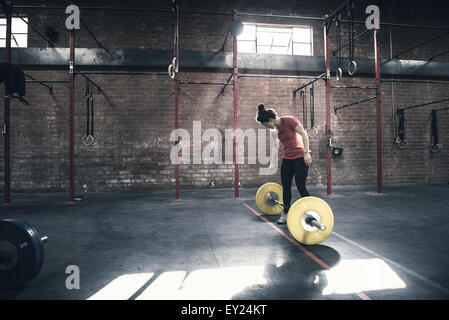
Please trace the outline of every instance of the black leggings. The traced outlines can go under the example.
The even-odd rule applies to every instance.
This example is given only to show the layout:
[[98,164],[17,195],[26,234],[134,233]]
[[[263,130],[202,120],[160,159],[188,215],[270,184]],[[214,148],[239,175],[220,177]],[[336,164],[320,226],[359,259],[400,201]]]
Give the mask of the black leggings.
[[304,161],[303,157],[293,159],[283,159],[281,167],[281,178],[283,189],[283,202],[288,207],[284,207],[284,213],[287,213],[290,206],[292,195],[291,189],[292,185],[293,176],[295,176],[296,185],[301,197],[305,197],[310,195],[305,185],[308,174],[308,168]]

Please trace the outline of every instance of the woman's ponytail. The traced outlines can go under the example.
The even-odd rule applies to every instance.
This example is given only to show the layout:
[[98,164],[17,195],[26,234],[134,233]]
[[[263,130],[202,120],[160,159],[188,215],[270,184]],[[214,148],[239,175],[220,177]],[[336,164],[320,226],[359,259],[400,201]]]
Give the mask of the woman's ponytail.
[[269,119],[276,119],[277,116],[275,111],[272,109],[265,109],[265,107],[262,103],[258,106],[258,110],[256,120],[257,121],[261,123],[264,123],[269,121]]

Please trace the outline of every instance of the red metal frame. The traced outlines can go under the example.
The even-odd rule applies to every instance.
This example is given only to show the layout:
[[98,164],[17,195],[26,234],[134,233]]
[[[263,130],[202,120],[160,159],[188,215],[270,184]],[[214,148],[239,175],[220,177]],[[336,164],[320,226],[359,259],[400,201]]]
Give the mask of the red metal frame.
[[377,38],[377,34],[378,30],[374,29],[373,37],[374,39],[375,68],[375,70],[377,87],[376,104],[377,131],[377,165],[378,187],[378,193],[382,193],[383,176],[382,171],[382,130],[381,95],[381,85],[380,62],[379,55]]
[[[179,127],[178,121],[179,107],[179,78],[178,73],[176,73],[174,79],[174,108],[175,118],[174,122],[175,130]],[[179,164],[175,164],[175,199],[178,200],[180,199],[180,192],[179,187],[180,189],[179,178]]]
[[[179,69],[179,9],[177,0],[173,0],[173,6],[174,28],[174,38],[173,42],[174,52],[174,58],[176,59],[176,63]],[[179,128],[179,72],[175,72],[174,81],[174,124],[175,130]],[[175,164],[175,200],[180,200],[179,168],[179,164]]]
[[75,30],[70,30],[70,46],[69,79],[70,83],[69,106],[69,190],[70,194],[69,199],[69,203],[71,204],[75,203],[75,143],[74,135],[75,127],[74,114],[75,104],[74,100],[75,90]]
[[[4,127],[5,131],[4,136],[4,204],[9,205],[11,201],[11,185],[10,174],[11,170],[10,165],[10,106],[10,99],[5,97],[4,102]],[[11,62],[11,39],[12,11],[6,14],[7,24],[6,33],[6,37],[5,60],[7,62]],[[12,0],[10,4],[12,8]]]
[[[234,84],[234,147],[233,151],[235,180],[234,189],[235,187],[235,199],[239,199],[239,170],[237,162],[237,155],[238,157],[237,151],[238,139],[237,135],[238,123],[238,112],[239,108],[238,101],[239,87],[238,64],[238,54],[237,50],[238,48],[238,44],[237,37],[233,35],[233,62]],[[235,8],[233,11],[233,20],[237,20],[237,11]]]
[[[332,195],[331,164],[332,166],[331,159],[331,148],[330,144],[332,136],[331,134],[330,107],[331,98],[330,79],[330,59],[329,38],[328,29],[326,23],[324,25],[324,46],[325,54],[326,82],[326,130],[325,134],[327,135],[327,140],[329,144],[327,148],[327,195]],[[325,19],[329,16],[325,15],[324,17]]]

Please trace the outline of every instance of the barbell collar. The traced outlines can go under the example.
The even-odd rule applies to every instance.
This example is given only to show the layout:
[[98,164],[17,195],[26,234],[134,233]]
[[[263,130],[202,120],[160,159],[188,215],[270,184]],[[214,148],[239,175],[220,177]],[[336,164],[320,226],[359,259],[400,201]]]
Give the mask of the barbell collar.
[[278,200],[272,197],[271,194],[272,193],[268,193],[266,197],[266,198],[268,201],[273,203],[273,205],[276,204],[280,205],[284,207],[288,207],[287,206]]
[[313,217],[309,217],[304,221],[309,225],[315,227],[321,230],[321,231],[325,231],[326,230],[326,226],[325,225],[321,223]]
[[284,207],[288,207],[286,205],[279,201],[274,199],[272,199],[273,203],[274,201],[275,203],[280,205]]

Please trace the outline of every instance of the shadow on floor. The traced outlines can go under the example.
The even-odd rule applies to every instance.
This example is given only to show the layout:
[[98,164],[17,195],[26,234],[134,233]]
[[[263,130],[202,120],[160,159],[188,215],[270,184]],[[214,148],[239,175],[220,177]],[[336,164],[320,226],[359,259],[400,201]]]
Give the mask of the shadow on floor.
[[[243,299],[294,300],[323,299],[322,293],[327,284],[325,277],[322,276],[323,268],[303,254],[297,248],[293,248],[289,251],[287,261],[279,265],[272,263],[266,265],[264,271],[264,277],[268,283],[261,285],[249,286],[231,298],[238,300]],[[316,245],[312,246],[303,246],[308,250],[321,259],[330,267],[336,265],[340,259],[340,254],[332,248],[324,245]]]

